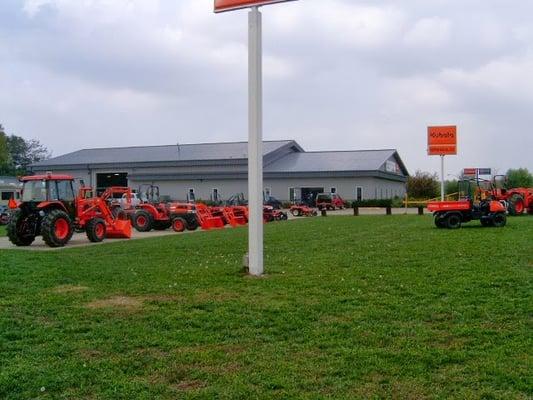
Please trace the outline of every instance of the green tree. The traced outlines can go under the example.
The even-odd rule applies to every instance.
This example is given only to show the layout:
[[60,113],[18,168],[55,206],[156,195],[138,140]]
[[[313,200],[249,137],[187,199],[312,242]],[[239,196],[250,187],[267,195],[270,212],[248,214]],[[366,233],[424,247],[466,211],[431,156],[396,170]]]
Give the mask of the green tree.
[[533,187],[533,175],[529,172],[527,168],[519,168],[517,169],[509,169],[506,174],[507,178],[507,185],[509,188],[526,187]]
[[50,153],[47,148],[36,139],[27,140],[21,137],[14,135],[7,135],[2,125],[0,125],[0,174],[9,175],[23,175],[28,173],[28,168],[30,164],[46,159],[50,157]]
[[0,123],[0,174],[3,174],[5,170],[6,171],[8,170],[9,154],[7,142],[7,138],[2,125]]
[[408,179],[407,188],[408,196],[415,199],[425,199],[437,197],[440,193],[439,182],[436,174],[432,174],[427,172],[416,171],[415,175],[409,177]]

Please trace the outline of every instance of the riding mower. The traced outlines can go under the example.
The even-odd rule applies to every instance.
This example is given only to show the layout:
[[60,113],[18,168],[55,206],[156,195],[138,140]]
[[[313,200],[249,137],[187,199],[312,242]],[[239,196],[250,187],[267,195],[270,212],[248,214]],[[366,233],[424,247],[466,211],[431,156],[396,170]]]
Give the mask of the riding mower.
[[457,201],[443,201],[429,202],[427,206],[428,210],[433,212],[435,225],[439,228],[457,229],[461,227],[462,223],[466,223],[475,220],[480,220],[482,226],[487,227],[504,227],[506,224],[506,207],[499,201],[495,200],[490,196],[483,196],[484,191],[479,187],[479,180],[475,180],[477,186],[475,191],[472,191],[472,184],[473,180],[463,180],[459,182],[459,197]]
[[318,214],[317,210],[306,205],[302,204],[296,204],[291,206],[289,210],[292,215],[296,217],[304,216],[309,217],[313,216],[317,216]]

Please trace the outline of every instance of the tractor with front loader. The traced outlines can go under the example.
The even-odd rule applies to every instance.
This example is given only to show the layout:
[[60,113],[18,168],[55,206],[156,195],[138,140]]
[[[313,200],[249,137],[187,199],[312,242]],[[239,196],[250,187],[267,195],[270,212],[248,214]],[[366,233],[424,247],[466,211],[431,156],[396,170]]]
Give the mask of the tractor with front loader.
[[97,197],[91,197],[87,188],[82,187],[76,196],[74,189],[74,178],[67,175],[54,175],[50,173],[44,175],[29,176],[21,178],[23,185],[21,201],[12,213],[7,229],[7,233],[10,240],[16,246],[30,246],[37,236],[41,236],[46,244],[50,247],[63,247],[71,240],[74,231],[84,231],[91,242],[99,242],[107,238],[131,238],[131,221],[115,218],[105,201]]
[[533,188],[527,188],[523,187],[513,188],[509,188],[507,177],[502,175],[498,175],[494,177],[491,190],[491,195],[494,200],[502,201],[507,204],[509,214],[514,216],[526,213],[533,214]]
[[[479,186],[479,180],[463,180],[459,182],[459,196],[457,201],[439,201],[429,202],[427,206],[428,210],[433,212],[435,225],[439,228],[458,229],[462,224],[475,220],[480,220],[481,225],[485,227],[504,227],[506,224],[506,207],[499,201],[495,200],[491,197],[481,196],[482,191]],[[476,187],[473,191],[472,182],[476,182]]]

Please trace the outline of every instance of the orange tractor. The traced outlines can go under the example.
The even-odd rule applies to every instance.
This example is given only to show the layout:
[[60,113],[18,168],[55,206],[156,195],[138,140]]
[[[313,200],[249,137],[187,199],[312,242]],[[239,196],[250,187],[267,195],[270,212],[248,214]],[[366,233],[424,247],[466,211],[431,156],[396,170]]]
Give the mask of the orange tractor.
[[88,196],[90,189],[82,187],[76,196],[74,190],[74,178],[67,175],[59,175],[48,174],[24,177],[21,180],[23,185],[21,202],[13,212],[7,228],[7,233],[10,240],[15,246],[28,246],[32,244],[36,237],[40,235],[49,247],[64,247],[70,240],[75,230],[85,232],[90,241],[99,242],[107,238],[131,238],[131,225],[129,220],[124,220],[114,217],[106,202],[100,198]]
[[505,202],[507,204],[507,208],[510,215],[522,215],[525,211],[533,215],[533,188],[507,188],[507,177],[500,175],[494,177],[494,181],[493,181],[490,194],[494,200]]
[[479,187],[479,181],[477,181],[477,187],[475,191],[472,191],[471,182],[470,180],[459,181],[459,199],[456,201],[441,201],[429,202],[427,206],[428,210],[433,212],[435,225],[439,228],[457,229],[461,227],[462,223],[466,223],[475,220],[480,220],[482,226],[487,227],[504,227],[506,224],[506,208],[500,201],[494,200],[489,196],[480,196],[484,192]]

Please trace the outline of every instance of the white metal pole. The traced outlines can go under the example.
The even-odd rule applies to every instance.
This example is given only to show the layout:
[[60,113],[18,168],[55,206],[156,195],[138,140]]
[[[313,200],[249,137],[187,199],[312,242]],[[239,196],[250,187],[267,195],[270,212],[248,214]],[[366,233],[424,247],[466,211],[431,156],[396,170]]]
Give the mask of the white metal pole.
[[445,186],[444,175],[445,177],[444,168],[444,155],[441,155],[441,201],[444,201],[445,197]]
[[253,7],[249,13],[249,131],[248,154],[248,181],[249,203],[249,271],[251,275],[259,276],[263,274],[263,168],[262,145],[262,25],[261,14],[258,7]]

